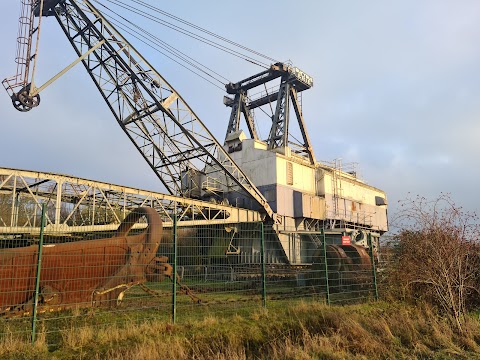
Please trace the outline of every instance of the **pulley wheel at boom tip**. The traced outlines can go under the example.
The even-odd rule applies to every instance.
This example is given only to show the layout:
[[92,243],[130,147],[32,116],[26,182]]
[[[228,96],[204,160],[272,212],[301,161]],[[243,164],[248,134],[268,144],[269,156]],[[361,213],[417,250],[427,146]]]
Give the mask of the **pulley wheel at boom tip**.
[[38,94],[31,96],[29,95],[28,90],[24,89],[23,89],[18,93],[13,95],[12,98],[12,103],[15,108],[19,111],[23,112],[27,112],[31,110],[32,108],[37,107],[40,103],[40,95]]
[[31,110],[32,109],[31,107],[27,107],[20,102],[17,97],[12,97],[12,103],[15,108],[16,109],[21,112],[27,112]]

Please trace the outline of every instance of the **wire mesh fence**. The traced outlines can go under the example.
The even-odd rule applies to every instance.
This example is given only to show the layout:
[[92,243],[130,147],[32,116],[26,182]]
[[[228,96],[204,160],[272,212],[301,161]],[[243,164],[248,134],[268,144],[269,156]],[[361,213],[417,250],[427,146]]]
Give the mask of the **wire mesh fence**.
[[[26,235],[6,231],[1,235],[0,264],[0,339],[7,335],[34,340],[39,328],[51,342],[61,341],[64,332],[84,326],[108,326],[114,323],[159,319],[170,322],[178,322],[226,313],[248,312],[266,306],[271,302],[305,299],[333,304],[372,300],[378,297],[376,278],[376,264],[373,252],[361,246],[339,243],[339,237],[321,231],[316,233],[280,232],[260,222],[246,223],[197,225],[185,227],[173,222],[173,227],[164,228],[157,212],[150,208],[138,208],[127,215],[116,231],[101,231],[70,234],[66,229],[52,229],[40,225],[38,233]],[[35,222],[42,225],[46,215],[38,212]],[[284,241],[291,242],[292,246],[284,247]]]

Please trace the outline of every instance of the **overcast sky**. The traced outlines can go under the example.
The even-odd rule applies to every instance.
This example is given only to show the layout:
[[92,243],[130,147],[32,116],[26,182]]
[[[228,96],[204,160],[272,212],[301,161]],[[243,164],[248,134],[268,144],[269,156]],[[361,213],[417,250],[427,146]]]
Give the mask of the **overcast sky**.
[[[441,192],[449,192],[457,203],[472,211],[480,210],[478,191],[480,143],[480,2],[476,0],[314,1],[173,1],[147,0],[166,11],[281,61],[289,60],[314,78],[314,87],[303,94],[303,110],[317,160],[330,160],[341,157],[345,163],[358,161],[362,178],[368,183],[386,191],[393,211],[396,202],[412,193],[434,198]],[[14,109],[6,93],[0,94],[0,166],[60,173],[153,190],[161,190],[161,184],[117,124],[83,67],[79,65],[43,92],[40,106],[28,113],[21,113]],[[222,103],[223,92],[157,53],[132,41],[142,53],[187,101],[207,127],[222,141],[230,112]],[[233,82],[262,70],[248,62],[236,59],[157,25],[153,30],[157,36],[209,66]],[[43,23],[37,80],[40,84],[75,59],[74,53],[55,20],[49,17]],[[14,75],[19,0],[1,0],[2,19],[0,23],[0,79]]]

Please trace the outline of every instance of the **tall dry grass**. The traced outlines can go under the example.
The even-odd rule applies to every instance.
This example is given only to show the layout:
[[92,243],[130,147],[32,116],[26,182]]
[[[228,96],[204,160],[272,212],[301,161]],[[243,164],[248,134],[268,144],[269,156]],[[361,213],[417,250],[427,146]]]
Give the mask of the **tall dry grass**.
[[175,326],[160,320],[140,323],[132,322],[101,328],[90,326],[76,327],[72,325],[62,332],[60,345],[47,349],[45,335],[41,336],[36,346],[32,348],[27,340],[16,340],[12,333],[0,340],[0,358],[23,359],[178,359],[273,359],[386,359],[449,358],[480,359],[480,322],[476,316],[469,316],[465,324],[465,334],[461,336],[452,329],[448,320],[441,318],[426,305],[415,307],[398,303],[381,302],[373,304],[329,307],[315,302],[300,302],[290,305],[271,303],[269,312],[261,309],[249,315],[214,316],[210,315],[201,320],[188,321]]

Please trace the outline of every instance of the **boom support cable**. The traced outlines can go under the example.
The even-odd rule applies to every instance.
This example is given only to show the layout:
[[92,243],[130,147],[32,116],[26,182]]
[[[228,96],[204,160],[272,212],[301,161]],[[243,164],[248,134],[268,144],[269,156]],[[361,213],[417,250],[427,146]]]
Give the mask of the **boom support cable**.
[[[263,62],[253,58],[238,51],[234,50],[219,43],[185,29],[151,14],[141,10],[139,10],[125,3],[120,0],[105,0],[105,1],[129,11],[148,19],[173,30],[181,33],[194,39],[237,57],[261,67],[268,68],[269,64]],[[97,0],[93,0],[97,3],[105,7],[107,7]]]
[[[200,74],[191,68],[181,63],[173,57],[152,45],[151,42],[145,40],[145,38],[140,35],[135,35],[133,30],[130,29],[120,22],[110,17],[109,20],[119,28],[126,33],[140,41],[152,49],[158,52],[171,60],[175,63],[196,75],[214,86],[220,90],[224,91],[224,87],[220,86],[206,77]],[[182,60],[189,64],[193,67],[204,73],[208,76],[211,77],[223,85],[223,82],[214,77],[207,72],[183,59]],[[162,47],[161,45],[157,44],[157,46]],[[169,50],[165,49],[165,51],[170,52]]]
[[205,33],[211,36],[219,39],[247,51],[264,58],[274,63],[278,62],[278,60],[251,49],[247,47],[228,39],[210,31],[203,28],[187,21],[167,12],[148,4],[143,1],[139,0],[131,0],[134,2],[148,8],[148,9],[153,10],[165,16],[173,19],[184,24],[194,28],[195,29]]
[[[183,52],[165,42],[150,32],[135,24],[123,16],[95,0],[94,1],[122,20],[115,19],[111,16],[108,17],[111,21],[116,23],[116,25],[122,27],[122,29],[148,46],[162,54],[178,64],[186,68],[207,81],[210,81],[192,70],[191,70],[160,50],[151,45],[152,42],[172,55],[217,81],[223,85],[225,81],[231,81],[212,69],[189,56]],[[217,77],[213,76],[214,73]],[[129,24],[128,26],[125,22]],[[132,29],[134,28],[139,30]],[[215,86],[219,85],[214,84]]]

